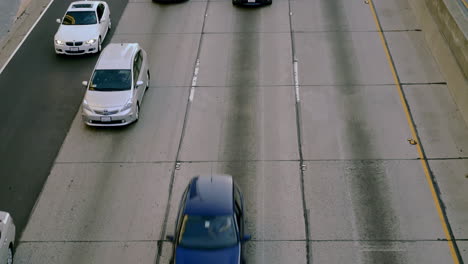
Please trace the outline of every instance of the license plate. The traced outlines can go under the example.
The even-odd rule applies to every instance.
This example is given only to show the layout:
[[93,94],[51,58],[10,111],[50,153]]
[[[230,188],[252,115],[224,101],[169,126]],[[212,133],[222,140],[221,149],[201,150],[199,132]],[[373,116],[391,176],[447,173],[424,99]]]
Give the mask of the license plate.
[[78,51],[78,47],[71,47],[70,50],[73,51]]
[[106,117],[101,117],[101,122],[110,122],[111,121],[111,117],[105,116]]
[[253,0],[248,0],[248,3],[255,3],[257,1]]

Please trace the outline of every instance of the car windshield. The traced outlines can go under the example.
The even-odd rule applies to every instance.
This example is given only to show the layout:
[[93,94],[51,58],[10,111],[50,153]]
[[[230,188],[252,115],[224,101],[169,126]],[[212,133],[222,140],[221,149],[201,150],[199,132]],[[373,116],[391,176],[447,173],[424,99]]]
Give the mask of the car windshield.
[[130,70],[96,70],[94,73],[89,86],[89,90],[100,91],[123,91],[131,89],[131,83],[132,79]]
[[97,20],[96,15],[94,11],[70,11],[72,12],[67,12],[63,20],[62,24],[65,25],[87,25],[96,24]]
[[181,231],[180,231],[178,244],[183,247],[187,248],[202,249],[214,249],[232,247],[238,243],[238,239],[233,216],[207,216],[185,215],[182,221]]

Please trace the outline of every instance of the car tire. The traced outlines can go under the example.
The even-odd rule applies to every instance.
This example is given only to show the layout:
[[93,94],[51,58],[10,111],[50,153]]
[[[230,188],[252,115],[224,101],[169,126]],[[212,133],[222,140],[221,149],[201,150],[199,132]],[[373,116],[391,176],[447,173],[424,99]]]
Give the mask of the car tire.
[[102,50],[102,41],[101,37],[99,37],[98,42],[98,51],[96,52],[100,53]]
[[135,115],[135,122],[138,122],[140,114],[140,109],[139,102],[137,102],[137,107]]
[[266,3],[266,5],[271,5],[272,4],[272,0],[267,0]]
[[236,1],[237,0],[232,0],[232,5],[237,6],[238,5]]
[[7,260],[6,264],[12,264],[13,262],[13,251],[11,245],[8,249],[7,258]]
[[147,75],[147,84],[145,90],[146,92],[148,90],[150,83],[150,74],[148,70]]

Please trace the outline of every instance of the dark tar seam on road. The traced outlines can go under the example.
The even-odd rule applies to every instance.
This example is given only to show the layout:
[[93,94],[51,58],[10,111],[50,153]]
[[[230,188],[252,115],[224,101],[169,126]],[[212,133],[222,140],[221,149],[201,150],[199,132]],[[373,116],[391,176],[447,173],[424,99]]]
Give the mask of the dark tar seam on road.
[[[306,240],[310,239],[310,231],[308,211],[306,202],[305,193],[304,177],[305,177],[303,169],[305,165],[304,161],[302,143],[302,126],[301,107],[301,103],[299,99],[299,92],[295,87],[300,87],[299,80],[299,76],[293,78],[293,87],[295,94],[295,111],[296,125],[297,139],[299,159],[300,185],[301,193],[301,199],[303,211],[304,229]],[[298,63],[296,55],[295,40],[295,33],[293,29],[293,25],[292,20],[293,11],[291,5],[291,0],[288,0],[289,20],[289,30],[291,43],[291,47],[292,59],[291,64],[293,71],[293,75],[300,74],[297,72],[294,65]],[[313,256],[311,244],[308,241],[305,246],[306,248],[306,263],[309,264],[313,263]]]
[[[190,112],[192,103],[190,96],[191,85],[188,86],[187,93],[187,105],[185,113],[184,118],[181,134],[175,159],[174,165],[171,174],[170,179],[169,190],[166,209],[165,211],[163,223],[161,231],[160,238],[157,243],[157,247],[158,251],[156,256],[155,263],[159,264],[161,260],[163,245],[164,240],[165,242],[165,235],[167,231],[167,223],[169,216],[171,202],[174,184],[176,170],[180,163],[179,162],[180,154],[185,135]],[[193,67],[192,72],[195,72],[199,59],[203,42],[203,37],[205,29],[206,19],[210,0],[208,0],[206,3],[204,15],[196,57],[195,61],[193,63]],[[175,200],[178,205],[179,200]]]

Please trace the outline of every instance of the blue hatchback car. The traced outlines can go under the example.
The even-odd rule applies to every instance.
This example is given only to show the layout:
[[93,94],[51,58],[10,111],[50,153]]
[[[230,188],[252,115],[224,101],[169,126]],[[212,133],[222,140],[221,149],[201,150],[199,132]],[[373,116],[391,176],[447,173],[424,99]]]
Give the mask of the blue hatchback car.
[[183,193],[177,216],[175,235],[166,237],[173,242],[173,256],[172,263],[181,264],[207,264],[211,263],[238,264],[243,262],[242,253],[242,248],[243,242],[250,240],[250,235],[244,235],[244,210],[242,194],[230,175],[218,175],[214,176],[197,176],[192,179]]

